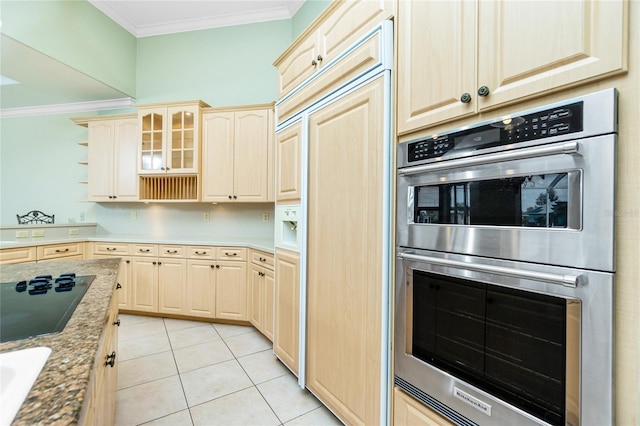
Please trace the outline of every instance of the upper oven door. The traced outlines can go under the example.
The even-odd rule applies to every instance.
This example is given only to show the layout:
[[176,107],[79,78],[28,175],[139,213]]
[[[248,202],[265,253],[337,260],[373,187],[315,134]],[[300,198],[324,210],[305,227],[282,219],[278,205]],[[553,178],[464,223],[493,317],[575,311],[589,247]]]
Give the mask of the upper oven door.
[[615,134],[528,148],[398,169],[397,242],[399,246],[588,269],[614,271],[613,237],[614,233]]

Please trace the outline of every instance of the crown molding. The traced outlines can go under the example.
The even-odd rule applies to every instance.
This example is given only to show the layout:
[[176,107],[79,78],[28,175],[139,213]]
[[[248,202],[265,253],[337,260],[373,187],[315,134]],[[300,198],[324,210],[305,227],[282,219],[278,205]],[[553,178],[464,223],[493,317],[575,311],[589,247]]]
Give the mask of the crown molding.
[[49,115],[73,113],[118,109],[131,108],[135,107],[135,100],[132,98],[121,98],[117,99],[60,104],[24,107],[0,109],[0,118],[8,118],[23,117],[43,115]]
[[305,0],[298,0],[290,2],[285,6],[272,8],[253,12],[242,13],[219,16],[206,16],[190,19],[179,20],[151,25],[137,26],[115,8],[111,6],[109,2],[97,0],[88,0],[91,4],[127,31],[137,38],[192,31],[256,23],[276,20],[291,19],[303,5]]

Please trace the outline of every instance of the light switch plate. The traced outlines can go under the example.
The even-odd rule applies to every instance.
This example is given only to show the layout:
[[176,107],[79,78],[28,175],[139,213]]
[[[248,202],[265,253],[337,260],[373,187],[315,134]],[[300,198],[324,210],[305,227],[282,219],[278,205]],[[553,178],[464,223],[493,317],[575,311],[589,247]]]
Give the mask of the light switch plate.
[[28,238],[29,236],[29,231],[25,230],[20,230],[22,231],[16,231],[16,238]]

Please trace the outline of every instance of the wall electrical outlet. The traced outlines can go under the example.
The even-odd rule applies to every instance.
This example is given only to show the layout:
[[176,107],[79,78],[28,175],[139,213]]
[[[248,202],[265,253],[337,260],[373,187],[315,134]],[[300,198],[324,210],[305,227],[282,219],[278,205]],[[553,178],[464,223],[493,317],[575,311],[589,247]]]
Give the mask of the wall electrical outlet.
[[131,220],[133,221],[137,220],[137,211],[131,211],[130,216]]
[[263,222],[269,222],[269,214],[268,212],[264,212],[262,216]]
[[84,212],[80,212],[79,216],[79,220],[82,221],[86,220],[85,219],[85,214]]
[[203,220],[207,222],[210,220],[210,213],[206,212],[205,212],[203,216]]
[[71,235],[77,235],[79,234],[79,230],[76,228],[72,228],[68,230],[68,234]]
[[43,230],[32,230],[31,236],[34,237],[43,237],[45,235],[45,231]]
[[22,231],[16,231],[16,238],[28,238],[29,236],[29,231],[25,230],[20,230]]

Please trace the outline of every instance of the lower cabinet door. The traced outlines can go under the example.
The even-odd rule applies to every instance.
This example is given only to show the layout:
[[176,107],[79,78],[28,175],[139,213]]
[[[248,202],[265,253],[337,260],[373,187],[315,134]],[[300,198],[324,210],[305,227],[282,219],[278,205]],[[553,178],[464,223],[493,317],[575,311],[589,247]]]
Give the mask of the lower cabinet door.
[[186,260],[182,259],[160,258],[158,260],[159,271],[158,276],[158,312],[163,313],[180,314],[184,314],[186,303]]
[[263,332],[263,318],[264,314],[263,301],[263,282],[264,280],[262,276],[264,269],[254,265],[250,265],[250,279],[249,283],[250,305],[250,321],[252,325],[262,332]]
[[422,404],[401,390],[396,387],[393,394],[394,398],[393,421],[393,426],[404,426],[408,425],[415,426],[452,426],[452,423],[437,413]]
[[274,305],[275,287],[274,272],[265,269],[263,277],[263,328],[262,332],[267,338],[273,342],[274,336]]
[[136,257],[132,257],[132,267],[131,281],[132,293],[132,310],[150,312],[158,312],[158,262],[156,258]]
[[299,293],[299,270],[300,254],[276,248],[275,257],[274,324],[273,347],[275,355],[297,376],[299,369]]
[[220,266],[216,271],[216,318],[243,321],[249,321],[248,309],[247,288],[247,267],[246,262],[224,261],[219,261],[215,263]]
[[187,277],[186,286],[187,296],[185,312],[186,315],[209,318],[215,318],[215,303],[216,265],[213,260],[187,260]]

